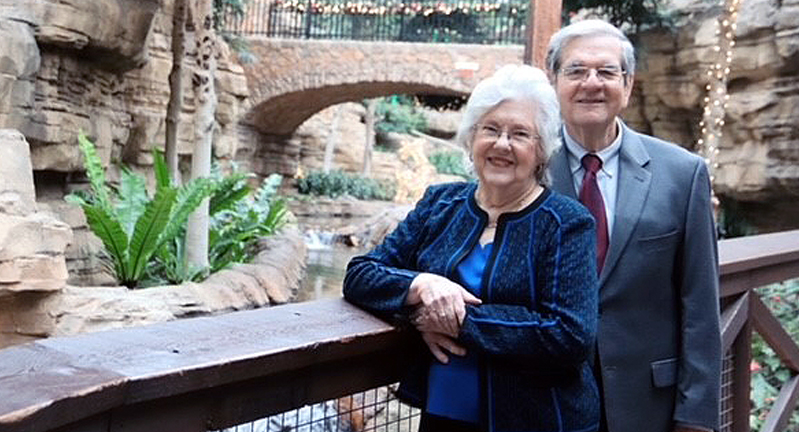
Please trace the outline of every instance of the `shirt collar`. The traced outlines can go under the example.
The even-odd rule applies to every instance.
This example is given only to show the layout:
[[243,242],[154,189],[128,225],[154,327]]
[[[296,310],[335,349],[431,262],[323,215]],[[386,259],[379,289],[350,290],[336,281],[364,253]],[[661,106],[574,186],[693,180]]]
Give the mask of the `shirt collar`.
[[[618,156],[622,140],[623,128],[620,120],[616,117],[617,130],[619,131],[613,142],[606,148],[594,154],[600,158],[603,162],[602,169],[610,178],[614,177],[617,165],[612,163]],[[589,153],[584,147],[568,134],[566,127],[564,125],[563,132],[564,142],[569,155],[569,162],[571,171],[574,176],[582,167],[581,162],[582,157]]]

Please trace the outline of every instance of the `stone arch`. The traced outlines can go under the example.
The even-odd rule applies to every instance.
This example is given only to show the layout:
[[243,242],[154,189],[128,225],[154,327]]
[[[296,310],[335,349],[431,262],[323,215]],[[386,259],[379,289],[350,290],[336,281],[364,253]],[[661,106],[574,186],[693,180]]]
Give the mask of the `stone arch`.
[[245,67],[252,102],[244,121],[264,133],[281,136],[289,135],[305,120],[322,109],[339,103],[394,94],[428,93],[446,95],[467,95],[480,79],[488,76],[504,64],[521,62],[523,51],[522,46],[495,46],[384,42],[289,40],[255,38],[249,40],[250,50],[258,60]]

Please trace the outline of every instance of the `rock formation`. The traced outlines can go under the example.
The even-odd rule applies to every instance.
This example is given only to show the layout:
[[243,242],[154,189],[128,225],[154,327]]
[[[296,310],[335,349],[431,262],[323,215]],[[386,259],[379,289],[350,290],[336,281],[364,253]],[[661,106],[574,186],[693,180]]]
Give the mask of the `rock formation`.
[[[152,163],[150,151],[153,146],[162,147],[165,133],[165,116],[169,93],[168,77],[172,61],[170,49],[172,0],[0,0],[0,128],[18,129],[30,144],[30,153],[40,202],[46,203],[74,228],[76,242],[67,250],[70,284],[111,283],[96,264],[100,244],[88,233],[80,210],[61,201],[65,194],[84,183],[82,161],[77,145],[77,132],[82,129],[97,145],[99,154],[110,169],[109,176],[113,179],[118,165],[109,162],[122,162],[140,170],[148,170]],[[216,155],[223,160],[232,160],[236,152],[237,132],[236,122],[248,93],[244,74],[234,55],[225,49],[219,63],[217,78],[219,104],[216,116]],[[187,98],[184,103],[179,132],[179,154],[190,156],[193,140],[193,100]],[[184,94],[190,94],[190,67],[185,67]],[[185,60],[187,65],[194,60],[190,57]]]
[[64,253],[72,234],[68,226],[51,215],[37,209],[28,144],[19,132],[6,129],[0,129],[0,188],[0,348],[7,343],[21,342],[34,335],[22,329],[28,325],[15,311],[20,309],[12,305],[24,305],[21,309],[25,310],[50,293],[57,292],[66,287],[67,273]]
[[[799,190],[799,61],[799,1],[746,0],[741,2],[729,78],[729,101],[714,184],[715,192],[723,199],[737,202],[742,216],[758,230],[767,231],[799,228],[799,207],[795,203]],[[643,32],[637,41],[640,66],[636,78],[635,103],[625,112],[625,118],[636,128],[673,141],[693,150],[699,135],[699,127],[705,94],[706,72],[715,54],[713,50],[718,40],[715,23],[721,7],[701,0],[672,0],[671,9],[676,26],[672,29]]]

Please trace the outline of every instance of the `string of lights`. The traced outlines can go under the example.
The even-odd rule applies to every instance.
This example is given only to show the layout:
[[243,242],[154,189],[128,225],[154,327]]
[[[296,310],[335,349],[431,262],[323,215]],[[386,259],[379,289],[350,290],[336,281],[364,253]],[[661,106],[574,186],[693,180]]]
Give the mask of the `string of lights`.
[[428,15],[436,14],[440,15],[493,13],[503,8],[510,8],[510,15],[526,13],[530,3],[524,0],[515,4],[489,2],[466,2],[448,3],[444,2],[428,3],[412,2],[408,3],[382,2],[337,2],[290,0],[276,0],[273,7],[294,12],[306,12],[310,6],[312,13],[328,15]]
[[737,27],[738,12],[741,0],[721,0],[720,5],[723,9],[717,21],[716,34],[718,38],[713,50],[717,54],[716,61],[711,64],[706,72],[707,83],[706,88],[707,94],[704,99],[704,106],[702,119],[699,124],[701,132],[701,137],[697,142],[697,147],[704,158],[710,173],[711,185],[715,179],[715,172],[719,168],[718,157],[726,110],[728,106],[729,96],[727,89],[727,85],[732,57],[732,50],[735,45],[735,31]]

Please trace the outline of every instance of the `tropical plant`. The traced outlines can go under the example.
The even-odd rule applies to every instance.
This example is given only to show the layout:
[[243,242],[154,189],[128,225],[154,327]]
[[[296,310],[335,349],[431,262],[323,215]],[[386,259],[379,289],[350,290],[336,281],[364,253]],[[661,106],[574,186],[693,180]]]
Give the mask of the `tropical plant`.
[[156,254],[154,263],[148,268],[145,283],[149,285],[174,284],[203,279],[209,274],[228,267],[234,263],[245,263],[251,261],[257,252],[257,244],[260,239],[273,234],[285,225],[288,219],[288,211],[284,201],[275,195],[282,180],[280,175],[274,174],[266,178],[252,197],[248,181],[253,176],[237,172],[222,177],[217,167],[212,173],[211,181],[214,191],[210,198],[209,212],[211,217],[209,228],[209,267],[198,268],[190,266],[181,258],[185,256],[185,229],[181,231],[171,242],[165,244]]
[[261,238],[272,235],[286,224],[288,212],[285,201],[276,196],[282,177],[278,174],[273,174],[265,180],[253,196],[238,200],[228,200],[230,205],[216,207],[212,212],[209,259],[211,263],[211,272],[227,267],[232,263],[249,262],[257,252],[257,243]]
[[396,188],[393,184],[372,179],[348,174],[337,170],[327,173],[316,171],[312,172],[298,181],[298,189],[301,194],[324,196],[335,198],[344,195],[348,195],[358,199],[369,200],[378,200],[391,201],[396,193]]
[[185,223],[188,216],[214,190],[209,180],[200,178],[181,187],[172,186],[163,156],[157,151],[153,152],[156,183],[154,196],[150,196],[146,188],[144,178],[123,167],[119,186],[113,186],[106,180],[104,168],[93,143],[81,132],[78,139],[90,185],[90,190],[76,192],[67,196],[65,200],[82,206],[90,230],[103,242],[106,262],[120,283],[130,288],[137,287],[153,254],[165,243],[175,238]]

